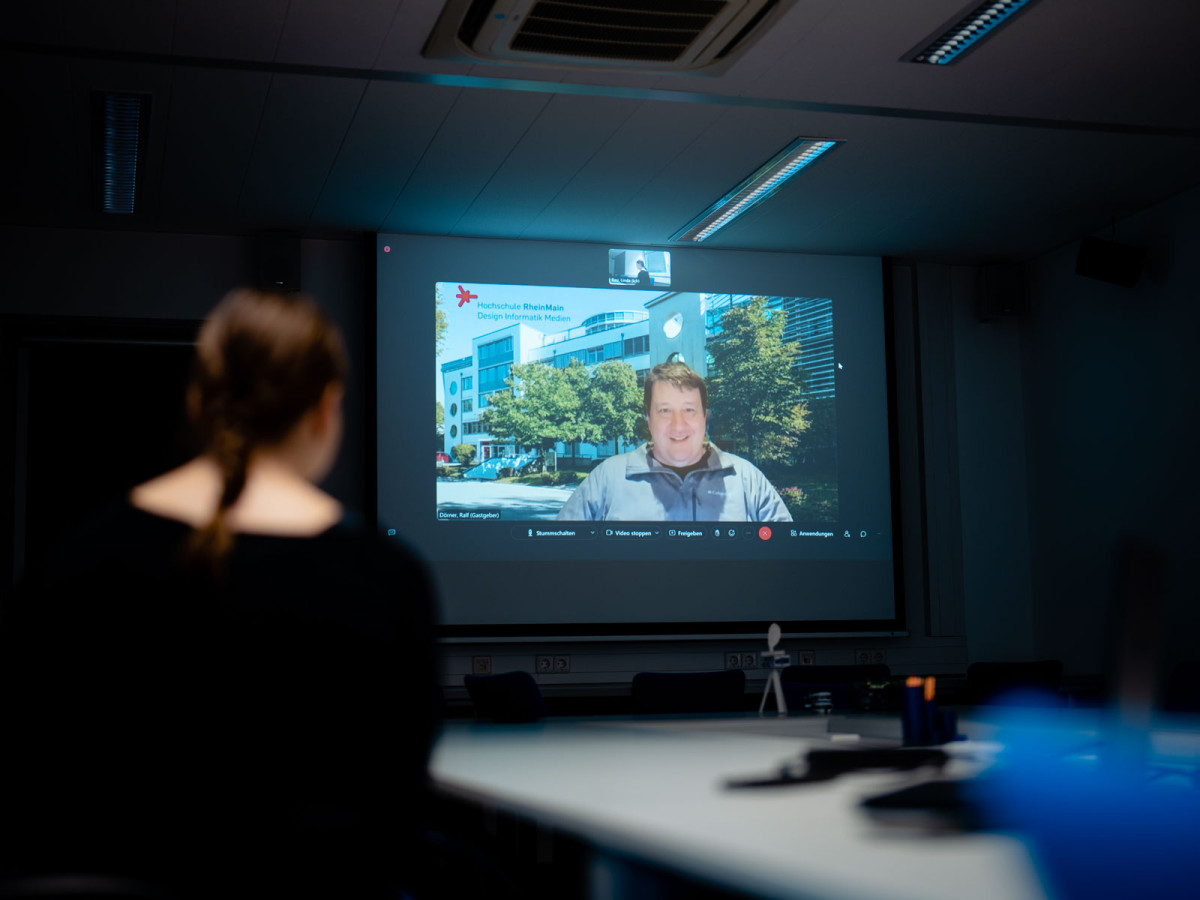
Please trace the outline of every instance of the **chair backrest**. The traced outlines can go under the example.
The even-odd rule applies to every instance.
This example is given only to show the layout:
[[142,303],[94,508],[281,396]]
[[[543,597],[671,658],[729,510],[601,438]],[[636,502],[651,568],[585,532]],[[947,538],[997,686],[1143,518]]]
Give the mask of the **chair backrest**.
[[534,722],[548,715],[538,684],[528,672],[517,670],[493,675],[464,675],[464,683],[475,707],[478,718],[501,723]]
[[857,685],[868,682],[886,684],[890,679],[890,669],[885,663],[855,665],[795,665],[787,667],[780,672],[783,691],[789,709],[801,710],[805,707],[806,699],[814,693],[828,692],[834,709],[854,709],[860,706]]
[[970,702],[974,704],[992,704],[1031,703],[1037,705],[1059,705],[1062,701],[1059,691],[1063,664],[1058,659],[1022,662],[977,662],[970,665],[967,672],[967,685]]
[[642,672],[635,675],[632,682],[632,695],[634,711],[643,714],[740,712],[746,708],[745,687],[745,673],[739,669],[685,673],[666,673]]

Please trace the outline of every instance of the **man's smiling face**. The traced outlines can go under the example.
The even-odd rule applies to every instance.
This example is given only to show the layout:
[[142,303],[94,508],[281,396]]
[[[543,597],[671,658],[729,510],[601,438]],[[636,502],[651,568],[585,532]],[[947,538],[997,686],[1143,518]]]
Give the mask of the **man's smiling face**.
[[653,455],[661,463],[677,467],[686,467],[698,462],[704,454],[704,439],[706,428],[706,413],[698,388],[681,388],[668,382],[653,383],[647,422],[653,445]]

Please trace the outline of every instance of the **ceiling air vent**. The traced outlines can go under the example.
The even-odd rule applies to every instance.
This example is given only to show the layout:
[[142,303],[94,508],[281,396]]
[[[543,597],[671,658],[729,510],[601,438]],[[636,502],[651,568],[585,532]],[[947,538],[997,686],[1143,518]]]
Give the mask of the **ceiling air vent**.
[[636,0],[449,0],[422,52],[428,58],[504,64],[588,68],[652,72],[699,72],[718,75],[795,0],[665,0],[648,5]]

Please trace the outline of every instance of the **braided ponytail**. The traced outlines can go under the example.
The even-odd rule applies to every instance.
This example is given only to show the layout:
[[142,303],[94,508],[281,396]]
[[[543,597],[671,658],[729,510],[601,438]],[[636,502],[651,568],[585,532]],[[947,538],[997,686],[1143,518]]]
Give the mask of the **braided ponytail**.
[[197,562],[212,570],[214,574],[220,574],[220,563],[232,547],[233,537],[226,520],[228,510],[236,502],[245,484],[250,454],[253,447],[242,436],[226,426],[218,430],[210,446],[210,452],[216,460],[222,477],[222,490],[214,516],[207,525],[193,532],[189,545],[189,555]]
[[205,526],[194,531],[186,549],[188,559],[219,578],[234,539],[226,517],[245,487],[250,463],[254,450],[280,442],[306,413],[315,406],[330,383],[344,380],[346,365],[344,347],[339,333],[307,296],[266,293],[244,289],[229,294],[207,319],[200,332],[192,379],[195,424],[209,455],[216,461],[222,478],[222,489],[214,516]]

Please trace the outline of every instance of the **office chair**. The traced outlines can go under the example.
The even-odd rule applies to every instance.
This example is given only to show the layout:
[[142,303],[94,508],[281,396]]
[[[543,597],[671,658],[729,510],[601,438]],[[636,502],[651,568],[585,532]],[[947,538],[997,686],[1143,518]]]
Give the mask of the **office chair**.
[[829,692],[833,708],[841,710],[867,709],[884,710],[894,707],[894,698],[890,683],[890,669],[885,663],[856,665],[795,665],[784,668],[780,674],[785,699],[790,710],[803,710],[810,695],[820,692]]
[[745,686],[745,674],[740,668],[716,671],[685,673],[666,673],[640,672],[634,676],[631,687],[634,712],[640,714],[739,712],[746,709]]
[[493,675],[464,675],[464,682],[476,710],[477,718],[500,723],[524,723],[536,721],[548,715],[538,684],[528,672],[516,670]]
[[970,701],[973,705],[1015,705],[1060,706],[1065,704],[1059,692],[1061,682],[1062,664],[1058,659],[1024,662],[977,662],[970,665],[967,672],[967,688]]

